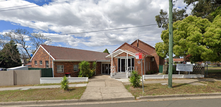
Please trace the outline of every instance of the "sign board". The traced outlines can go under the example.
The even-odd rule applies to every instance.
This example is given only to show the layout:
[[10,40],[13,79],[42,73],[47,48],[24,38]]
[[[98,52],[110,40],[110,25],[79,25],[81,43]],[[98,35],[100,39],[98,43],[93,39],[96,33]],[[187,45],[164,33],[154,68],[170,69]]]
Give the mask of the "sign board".
[[176,71],[184,71],[193,72],[193,65],[191,64],[177,64],[176,67]]
[[142,53],[136,53],[135,56],[136,54],[136,59],[142,59]]

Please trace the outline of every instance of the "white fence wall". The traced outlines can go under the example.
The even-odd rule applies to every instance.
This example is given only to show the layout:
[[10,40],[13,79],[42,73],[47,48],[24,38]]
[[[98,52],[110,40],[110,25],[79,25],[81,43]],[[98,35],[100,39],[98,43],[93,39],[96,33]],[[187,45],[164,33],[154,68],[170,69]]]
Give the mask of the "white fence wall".
[[[40,80],[40,84],[53,83],[61,83],[62,79],[64,78],[62,77],[41,77]],[[69,82],[88,82],[88,77],[69,77],[71,78],[67,77]]]

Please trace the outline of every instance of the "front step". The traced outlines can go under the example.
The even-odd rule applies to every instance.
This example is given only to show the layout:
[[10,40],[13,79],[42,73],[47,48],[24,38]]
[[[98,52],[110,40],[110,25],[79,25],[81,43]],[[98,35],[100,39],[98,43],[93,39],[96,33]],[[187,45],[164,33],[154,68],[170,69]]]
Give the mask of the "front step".
[[127,78],[126,75],[126,73],[124,72],[119,72],[117,73],[115,74],[117,75],[112,76],[112,78],[119,79],[123,79]]

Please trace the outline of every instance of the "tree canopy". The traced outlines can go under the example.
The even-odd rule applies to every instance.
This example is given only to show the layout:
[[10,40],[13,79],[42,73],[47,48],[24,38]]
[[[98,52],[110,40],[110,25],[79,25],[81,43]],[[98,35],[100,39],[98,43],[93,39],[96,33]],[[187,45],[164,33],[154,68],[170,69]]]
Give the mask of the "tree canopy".
[[[188,14],[186,12],[187,7],[192,4],[193,6],[191,13],[191,15],[193,15],[199,17],[206,18],[210,21],[212,22],[214,18],[218,15],[221,15],[220,7],[221,5],[221,1],[219,0],[183,0],[186,5],[183,9],[173,9],[173,22],[175,22],[179,20],[182,20],[188,16]],[[161,9],[159,13],[160,13],[159,15],[155,16],[155,19],[158,25],[158,27],[165,29],[168,29],[168,16],[167,12]],[[175,0],[174,3],[176,2]]]
[[21,61],[19,52],[17,48],[17,46],[13,40],[9,41],[11,42],[5,44],[4,47],[0,52],[0,67],[6,68],[19,66],[21,65]]
[[106,48],[103,52],[103,53],[107,53],[110,54],[108,50]]
[[[192,62],[201,61],[221,61],[221,17],[219,16],[216,17],[212,23],[208,19],[194,16],[189,16],[184,19],[178,21],[173,24],[173,46],[174,54],[177,56],[184,56],[191,55],[190,59]],[[158,55],[162,57],[166,57],[168,55],[169,39],[169,29],[162,31],[161,37],[163,41],[164,42],[157,43],[155,47]]]

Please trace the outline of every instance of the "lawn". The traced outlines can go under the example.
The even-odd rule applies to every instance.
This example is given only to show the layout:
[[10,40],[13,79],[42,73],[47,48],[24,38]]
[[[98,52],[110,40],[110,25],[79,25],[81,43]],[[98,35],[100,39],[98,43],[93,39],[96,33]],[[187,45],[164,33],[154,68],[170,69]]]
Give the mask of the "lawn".
[[63,91],[63,90],[59,88],[45,89],[38,89],[22,90],[4,91],[0,91],[0,102],[17,101],[22,101],[39,100],[51,100],[68,99],[80,99],[80,98],[83,94],[84,90],[85,92],[86,87],[76,87],[72,88],[68,88],[71,90],[67,91]]
[[200,82],[207,85],[198,85],[183,84],[173,83],[173,88],[168,88],[168,86],[166,85],[161,85],[160,83],[156,84],[144,84],[144,92],[146,92],[142,95],[142,87],[136,88],[131,87],[131,85],[125,85],[125,88],[130,92],[136,97],[150,95],[162,95],[179,94],[191,94],[208,93],[221,92],[221,82],[217,81],[213,82]]

